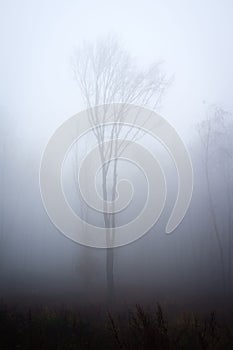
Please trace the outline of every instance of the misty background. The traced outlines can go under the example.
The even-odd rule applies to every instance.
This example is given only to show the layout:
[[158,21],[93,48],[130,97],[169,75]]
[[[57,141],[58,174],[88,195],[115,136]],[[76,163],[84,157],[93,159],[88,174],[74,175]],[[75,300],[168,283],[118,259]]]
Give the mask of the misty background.
[[[105,251],[81,246],[65,238],[51,223],[42,205],[39,187],[39,166],[43,151],[50,137],[60,124],[85,107],[72,71],[72,61],[77,49],[86,41],[91,43],[114,33],[122,47],[134,57],[140,67],[145,67],[154,62],[162,62],[161,69],[172,81],[165,93],[157,111],[171,122],[187,145],[192,157],[194,172],[194,189],[193,198],[187,214],[178,229],[171,235],[164,235],[166,223],[174,203],[176,192],[176,181],[171,174],[176,174],[172,162],[166,169],[171,180],[165,209],[159,221],[153,229],[141,239],[129,245],[116,249],[114,271],[116,298],[120,303],[147,302],[158,299],[171,303],[192,303],[197,305],[231,302],[232,296],[233,241],[232,188],[232,144],[233,76],[232,72],[233,50],[232,42],[233,26],[232,16],[233,4],[229,1],[143,1],[98,2],[56,1],[2,1],[0,14],[1,38],[0,73],[1,78],[0,91],[1,151],[0,158],[1,176],[0,299],[27,302],[88,303],[92,304],[105,302],[106,289],[105,272]],[[71,165],[67,164],[67,174],[65,182],[70,200],[75,202]],[[141,185],[135,206],[139,205],[145,188]],[[147,147],[156,148],[156,144],[147,140]],[[167,157],[166,152],[162,152],[162,160]]]

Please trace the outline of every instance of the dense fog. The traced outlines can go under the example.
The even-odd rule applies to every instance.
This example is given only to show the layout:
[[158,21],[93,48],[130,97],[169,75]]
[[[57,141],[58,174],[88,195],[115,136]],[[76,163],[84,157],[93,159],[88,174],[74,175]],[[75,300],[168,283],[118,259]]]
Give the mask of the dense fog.
[[[233,143],[232,95],[233,83],[231,71],[233,52],[230,41],[233,33],[233,23],[231,19],[232,5],[229,1],[192,2],[189,7],[185,1],[148,1],[142,3],[129,1],[111,4],[104,1],[79,3],[72,1],[45,2],[11,1],[2,4],[0,31],[2,52],[0,60],[1,83],[0,96],[0,123],[1,143],[0,164],[1,174],[0,191],[1,195],[0,210],[0,299],[20,303],[97,305],[106,303],[107,288],[106,273],[106,250],[83,246],[68,239],[52,224],[43,206],[39,184],[39,169],[43,152],[50,137],[65,120],[87,107],[83,99],[74,74],[73,62],[85,40],[92,45],[100,40],[105,43],[109,34],[114,36],[119,46],[135,59],[139,68],[148,66],[153,62],[161,62],[159,69],[166,77],[168,85],[155,110],[171,123],[184,141],[191,156],[194,175],[194,186],[192,200],[184,219],[175,231],[169,235],[165,234],[165,228],[175,202],[178,188],[176,168],[166,149],[150,136],[141,135],[139,142],[152,152],[157,152],[166,176],[168,191],[164,211],[155,226],[140,239],[130,244],[114,249],[114,300],[116,304],[148,303],[157,299],[169,304],[193,305],[211,307],[217,303],[221,307],[232,302],[233,282]],[[64,192],[72,208],[86,220],[103,226],[103,217],[85,206],[82,202],[76,180],[77,166],[96,142],[93,134],[88,133],[71,148],[64,164],[63,175]],[[132,165],[125,165],[123,161],[119,163],[119,176],[131,178],[135,188],[135,195],[128,211],[117,216],[118,222],[125,223],[140,211],[145,200],[146,184],[143,175]]]

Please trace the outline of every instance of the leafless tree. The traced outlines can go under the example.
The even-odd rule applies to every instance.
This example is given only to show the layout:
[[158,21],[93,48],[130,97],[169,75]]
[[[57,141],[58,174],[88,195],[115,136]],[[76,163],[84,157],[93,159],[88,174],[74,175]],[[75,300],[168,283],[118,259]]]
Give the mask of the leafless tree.
[[[152,65],[147,69],[140,69],[135,63],[127,51],[121,47],[116,39],[111,37],[104,40],[97,41],[95,44],[84,44],[83,47],[76,51],[73,60],[73,67],[75,78],[80,90],[85,106],[89,109],[90,113],[89,118],[93,127],[93,133],[98,143],[99,153],[101,161],[104,165],[102,169],[102,188],[104,203],[103,211],[104,223],[106,230],[106,240],[108,245],[114,241],[114,230],[110,229],[116,227],[116,216],[113,214],[107,214],[106,201],[115,199],[118,173],[118,159],[124,150],[124,146],[120,139],[122,140],[122,134],[124,139],[136,140],[138,134],[138,130],[129,129],[123,133],[123,126],[126,104],[136,104],[142,106],[147,106],[153,109],[157,108],[171,80],[167,79],[166,75],[161,72],[161,62]],[[106,252],[106,270],[108,301],[113,300],[114,294],[114,248],[109,248]],[[106,122],[106,118],[108,105],[114,103],[122,103],[122,110],[114,115],[114,119],[115,123],[107,129],[106,126],[100,126],[100,124]],[[102,105],[106,106],[106,110],[101,116],[91,108],[98,105]],[[110,171],[110,163],[108,161],[111,157],[115,159],[112,164],[112,171]],[[110,136],[110,140],[115,140],[115,143],[111,142],[106,145],[104,143]],[[111,189],[106,185],[109,181],[111,184]]]
[[[233,184],[233,179],[232,175],[233,165],[232,138],[233,125],[230,113],[215,105],[209,107],[206,114],[206,119],[198,125],[198,131],[204,150],[204,168],[207,186],[207,193],[209,205],[209,209],[213,225],[213,231],[215,235],[220,260],[223,282],[224,289],[230,291],[232,287],[232,260],[233,238],[233,217],[232,212],[233,198],[232,194]],[[223,214],[227,219],[223,225],[222,219]],[[224,206],[223,210],[220,206]]]

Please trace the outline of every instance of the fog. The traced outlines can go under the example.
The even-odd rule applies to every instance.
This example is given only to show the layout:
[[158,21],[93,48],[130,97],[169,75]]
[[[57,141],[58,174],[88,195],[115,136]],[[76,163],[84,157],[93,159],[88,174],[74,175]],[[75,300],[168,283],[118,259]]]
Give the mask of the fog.
[[[43,206],[39,185],[39,168],[43,152],[50,137],[63,122],[86,107],[75,79],[72,64],[78,48],[85,42],[94,43],[111,35],[115,36],[121,45],[136,61],[139,67],[146,67],[153,62],[162,62],[160,68],[169,79],[170,83],[157,109],[175,128],[184,141],[192,159],[194,175],[194,192],[188,212],[179,226],[171,235],[165,235],[165,227],[175,202],[177,190],[177,176],[175,166],[167,153],[160,144],[149,136],[140,140],[151,151],[157,151],[167,179],[168,192],[164,211],[155,226],[140,239],[128,245],[114,249],[114,270],[115,302],[120,304],[147,303],[156,300],[173,303],[211,307],[217,303],[221,306],[232,302],[233,282],[233,251],[232,178],[233,162],[232,143],[233,77],[232,73],[233,51],[232,41],[233,29],[232,13],[233,5],[230,1],[142,1],[95,2],[59,1],[10,1],[2,3],[1,9],[0,104],[1,146],[0,161],[1,171],[0,298],[19,303],[51,303],[87,305],[106,303],[106,250],[86,247],[69,240],[57,230],[50,220]],[[76,212],[90,222],[97,222],[103,226],[103,218],[82,205],[76,184],[75,144],[67,157],[64,165],[63,178],[64,191],[70,204]],[[145,198],[145,180],[136,168],[122,164],[119,171],[120,176],[132,176],[136,190],[134,201],[128,212],[120,214],[117,218],[121,223],[127,221],[139,211]],[[89,146],[97,143],[91,134],[78,141],[82,151],[80,157],[84,159]]]

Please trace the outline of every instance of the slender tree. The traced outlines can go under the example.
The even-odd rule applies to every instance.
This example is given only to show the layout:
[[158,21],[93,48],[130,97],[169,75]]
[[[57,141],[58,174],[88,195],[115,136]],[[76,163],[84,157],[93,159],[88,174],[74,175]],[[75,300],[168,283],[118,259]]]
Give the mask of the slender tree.
[[[116,194],[116,190],[118,174],[118,160],[124,149],[124,145],[122,139],[136,140],[139,131],[132,128],[125,131],[123,124],[127,104],[133,104],[157,108],[170,82],[161,70],[161,63],[158,62],[152,65],[147,69],[140,69],[135,63],[127,51],[121,47],[115,38],[110,38],[91,44],[85,44],[75,53],[73,63],[74,74],[85,105],[90,111],[89,118],[93,127],[93,133],[98,143],[99,155],[103,165],[102,172],[103,214],[104,224],[106,231],[106,238],[107,246],[111,246],[114,241],[114,229],[116,226],[116,214],[108,214],[107,201],[114,201]],[[114,297],[114,248],[108,248],[106,252],[106,272],[108,301],[111,303]],[[115,123],[107,128],[102,123],[106,122],[106,118],[108,105],[114,103],[122,103],[122,109],[114,114],[114,119]],[[100,115],[91,108],[98,105],[104,105],[106,109],[104,113]],[[111,171],[109,159],[113,158]],[[110,138],[111,142],[105,143]],[[108,183],[112,184],[109,189]]]
[[[210,106],[207,111],[205,120],[198,125],[198,131],[204,150],[204,168],[207,186],[207,192],[210,214],[213,226],[213,230],[219,255],[224,291],[230,291],[232,286],[232,265],[233,223],[232,207],[233,203],[232,188],[233,190],[233,180],[232,173],[233,167],[232,136],[233,124],[229,113],[217,106]],[[224,213],[221,209],[224,202]],[[222,220],[224,216],[225,220]]]

